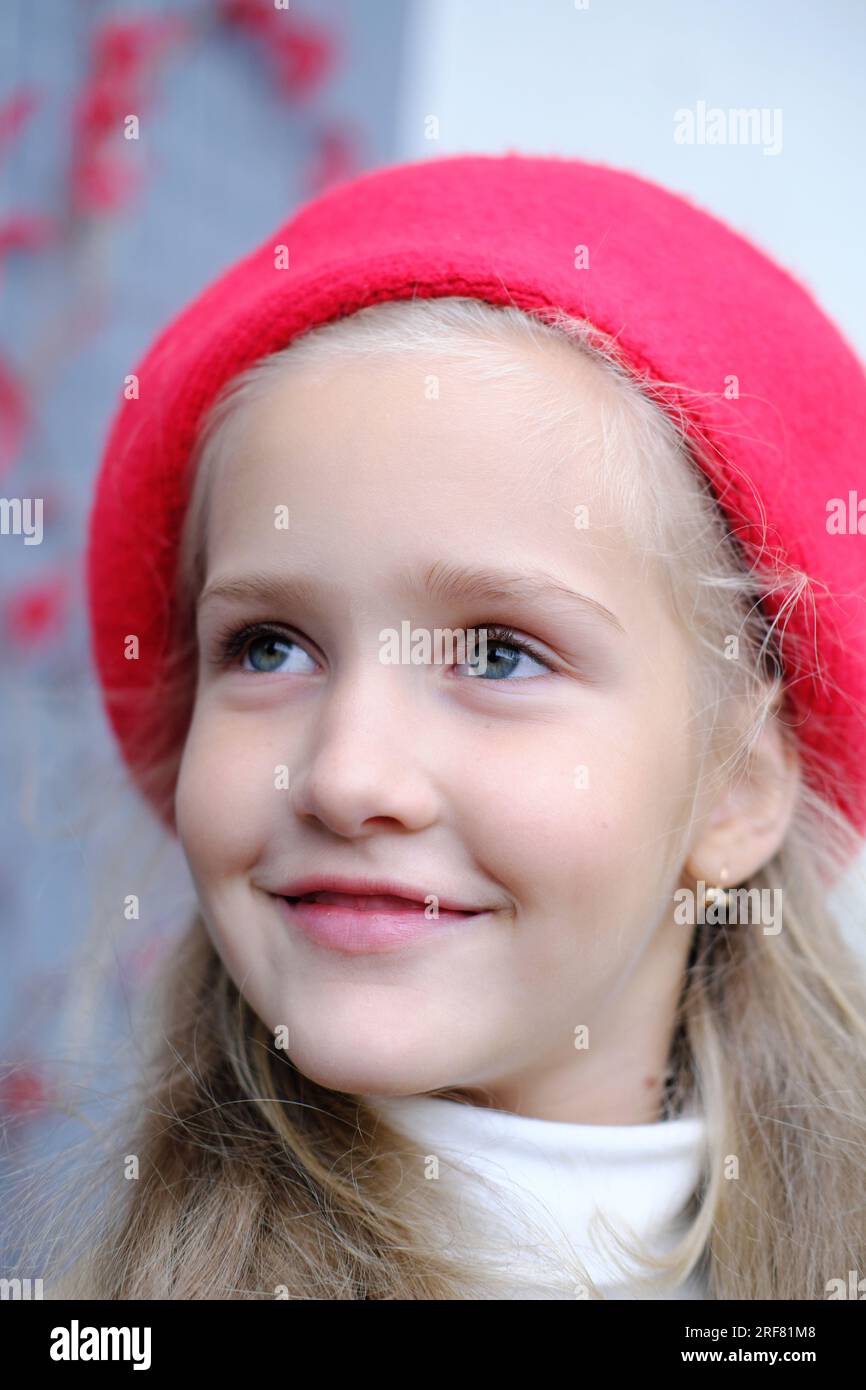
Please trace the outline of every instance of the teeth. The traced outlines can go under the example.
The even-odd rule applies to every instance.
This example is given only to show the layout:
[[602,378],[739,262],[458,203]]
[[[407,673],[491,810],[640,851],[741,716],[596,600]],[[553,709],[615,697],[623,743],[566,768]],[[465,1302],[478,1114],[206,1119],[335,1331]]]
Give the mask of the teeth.
[[[395,895],[352,894],[336,892],[328,892],[323,890],[298,896],[287,895],[285,900],[291,903],[315,903],[335,905],[359,911],[412,912],[425,910],[425,902]],[[440,908],[440,912],[454,915],[458,913],[465,916],[473,915],[485,909],[448,909]]]
[[397,909],[408,911],[418,910],[424,907],[421,903],[396,896],[364,894],[355,895],[343,893],[322,891],[304,895],[301,901],[315,902],[350,907],[360,911],[377,909],[393,911]]

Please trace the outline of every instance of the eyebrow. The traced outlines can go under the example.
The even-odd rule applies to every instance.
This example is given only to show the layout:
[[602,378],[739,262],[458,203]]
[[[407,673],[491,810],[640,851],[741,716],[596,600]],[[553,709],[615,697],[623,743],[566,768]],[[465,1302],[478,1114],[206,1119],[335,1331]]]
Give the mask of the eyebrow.
[[[625,628],[613,612],[597,600],[572,588],[557,576],[543,571],[515,572],[502,569],[464,566],[436,561],[418,576],[406,570],[398,571],[397,580],[409,594],[424,594],[444,601],[507,602],[550,602],[602,620],[622,635],[627,635]],[[197,604],[198,611],[214,599],[243,602],[295,603],[314,606],[324,593],[339,595],[340,586],[328,581],[315,581],[288,572],[252,571],[246,574],[215,579],[203,589]]]

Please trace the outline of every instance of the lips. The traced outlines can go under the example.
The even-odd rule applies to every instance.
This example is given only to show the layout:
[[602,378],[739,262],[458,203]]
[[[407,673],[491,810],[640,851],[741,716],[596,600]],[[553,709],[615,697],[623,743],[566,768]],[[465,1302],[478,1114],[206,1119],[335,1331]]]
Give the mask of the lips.
[[322,891],[297,896],[285,895],[290,903],[302,902],[311,903],[328,904],[359,912],[372,912],[402,914],[413,911],[424,912],[425,902],[396,895],[364,894],[356,894]]
[[387,880],[352,878],[336,875],[311,875],[286,884],[272,892],[291,903],[304,902],[326,903],[360,912],[410,912],[415,909],[422,909],[433,903],[440,911],[473,914],[489,910],[486,905],[471,902],[455,894],[439,892],[434,888]]
[[436,901],[436,894],[428,894],[429,902],[399,893],[328,888],[306,888],[302,893],[275,895],[280,910],[294,937],[304,936],[316,946],[345,955],[400,953],[427,943],[434,950],[437,939],[442,949],[465,932],[482,929],[492,915],[483,909],[450,908]]

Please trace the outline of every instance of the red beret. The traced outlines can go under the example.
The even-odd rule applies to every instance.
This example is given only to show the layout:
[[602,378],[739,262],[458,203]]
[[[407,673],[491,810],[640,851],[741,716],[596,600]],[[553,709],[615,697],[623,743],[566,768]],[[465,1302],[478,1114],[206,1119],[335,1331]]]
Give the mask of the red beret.
[[[614,336],[627,366],[655,381],[681,383],[687,428],[710,455],[701,465],[747,553],[756,553],[766,521],[771,545],[784,560],[808,573],[815,584],[783,619],[789,655],[785,675],[808,775],[861,833],[866,829],[866,534],[857,533],[858,487],[866,496],[866,377],[854,353],[805,288],[746,239],[686,199],[633,174],[574,159],[509,154],[435,158],[365,173],[306,204],[173,317],[136,367],[140,397],[123,400],[111,424],[95,490],[88,541],[87,570],[93,651],[108,715],[130,769],[139,780],[150,752],[140,730],[159,726],[152,690],[168,649],[179,536],[191,479],[187,464],[203,413],[227,379],[310,328],[382,300],[461,295],[520,308],[556,306]],[[834,527],[827,510],[839,498],[848,528]],[[125,637],[139,635],[139,659],[126,659]],[[172,831],[174,814],[158,809]],[[739,394],[724,389],[735,375]]]

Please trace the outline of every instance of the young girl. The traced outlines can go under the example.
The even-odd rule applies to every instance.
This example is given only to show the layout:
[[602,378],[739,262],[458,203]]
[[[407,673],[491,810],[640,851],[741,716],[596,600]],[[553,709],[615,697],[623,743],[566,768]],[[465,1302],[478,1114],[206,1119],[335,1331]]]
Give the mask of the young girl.
[[105,1217],[57,1262],[55,1294],[114,1299],[829,1298],[866,1252],[866,1021],[862,919],[829,904],[866,831],[864,537],[857,529],[866,382],[853,354],[804,289],[745,240],[688,202],[635,176],[578,161],[506,155],[457,157],[378,170],[317,198],[170,323],[129,379],[99,477],[88,551],[95,654],[112,724],[136,783],[184,850],[199,905],[161,974],[156,1038],[125,1128],[115,1120],[105,1154]]

